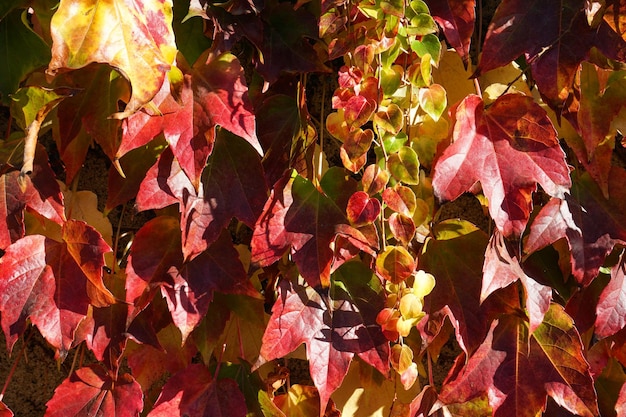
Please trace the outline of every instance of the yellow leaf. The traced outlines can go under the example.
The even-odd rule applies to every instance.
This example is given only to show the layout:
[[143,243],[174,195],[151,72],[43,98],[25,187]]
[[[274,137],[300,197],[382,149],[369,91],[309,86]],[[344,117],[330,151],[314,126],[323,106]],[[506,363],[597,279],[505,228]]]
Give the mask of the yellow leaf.
[[61,0],[57,11],[51,20],[51,33],[53,41],[51,61],[48,68],[48,74],[54,75],[60,70],[81,68],[93,62],[106,63],[117,69],[129,80],[132,87],[132,94],[124,112],[116,114],[117,119],[127,117],[149,102],[159,90],[164,81],[166,73],[174,62],[176,54],[176,47],[172,26],[172,0],[148,0],[141,2],[130,0]]
[[[452,49],[443,52],[438,68],[433,68],[432,76],[434,82],[443,86],[447,93],[449,105],[454,105],[468,95],[476,93],[474,83],[470,78],[473,70],[471,68],[465,69],[461,59],[457,53]],[[448,115],[444,113],[444,118]]]

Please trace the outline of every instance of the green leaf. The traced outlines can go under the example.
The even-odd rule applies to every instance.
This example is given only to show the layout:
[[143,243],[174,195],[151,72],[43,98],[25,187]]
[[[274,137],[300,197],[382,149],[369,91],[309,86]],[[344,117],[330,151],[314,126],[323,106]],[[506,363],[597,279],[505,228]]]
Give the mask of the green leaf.
[[422,108],[434,121],[438,121],[445,110],[447,106],[447,101],[446,90],[440,84],[431,84],[433,85],[419,89],[419,103]]
[[[9,105],[10,101],[9,96],[17,90],[20,82],[32,71],[47,64],[50,59],[50,50],[43,40],[25,24],[25,10],[17,9],[10,12],[0,22],[0,66],[0,93],[2,104]],[[2,16],[2,10],[5,6],[0,6],[0,16]]]
[[407,184],[414,185],[419,183],[419,170],[420,164],[416,153],[411,147],[404,146],[396,153],[390,155],[387,162],[388,169],[393,177],[397,180]]

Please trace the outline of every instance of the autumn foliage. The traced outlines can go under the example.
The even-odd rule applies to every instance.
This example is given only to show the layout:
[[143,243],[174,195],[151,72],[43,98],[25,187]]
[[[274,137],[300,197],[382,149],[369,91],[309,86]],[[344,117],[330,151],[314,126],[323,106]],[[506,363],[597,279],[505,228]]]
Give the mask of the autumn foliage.
[[[626,416],[626,142],[626,2],[614,0],[502,0],[487,23],[481,0],[231,0],[224,2],[201,0],[4,0],[0,6],[0,101],[10,112],[10,125],[0,142],[0,321],[9,352],[34,327],[63,361],[72,350],[88,349],[96,360],[79,363],[47,402],[46,416],[423,416]],[[109,163],[107,194],[96,195],[77,186],[89,149],[98,148]],[[123,216],[145,211],[149,219],[134,230],[122,230],[106,218],[114,209]],[[445,215],[460,196],[471,199],[486,222],[472,221],[468,213]],[[290,382],[289,362],[306,358],[310,378]],[[460,351],[453,364],[437,362],[444,345]],[[2,403],[0,415],[12,416],[11,405]],[[438,366],[448,374],[443,381],[433,375]]]

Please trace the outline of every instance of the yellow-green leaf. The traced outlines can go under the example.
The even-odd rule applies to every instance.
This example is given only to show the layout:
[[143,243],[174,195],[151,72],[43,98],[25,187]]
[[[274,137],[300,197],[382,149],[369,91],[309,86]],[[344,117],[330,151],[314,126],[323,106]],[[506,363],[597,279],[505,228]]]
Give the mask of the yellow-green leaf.
[[136,111],[146,104],[156,95],[164,81],[166,73],[173,63],[176,55],[176,47],[172,26],[172,0],[147,0],[143,2],[136,2],[132,0],[111,0],[95,2],[91,0],[61,0],[57,11],[52,18],[51,31],[53,41],[51,61],[47,72],[53,75],[60,70],[81,68],[93,62],[109,64],[120,71],[131,82],[132,94],[124,112],[115,115],[119,118],[124,118]]

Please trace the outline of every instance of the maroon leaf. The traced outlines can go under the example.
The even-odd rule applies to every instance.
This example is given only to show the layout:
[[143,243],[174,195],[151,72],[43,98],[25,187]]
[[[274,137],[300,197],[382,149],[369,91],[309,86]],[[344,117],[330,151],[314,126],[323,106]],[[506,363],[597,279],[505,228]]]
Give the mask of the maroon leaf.
[[185,259],[189,260],[206,250],[209,245],[214,242],[234,216],[252,228],[261,213],[263,205],[267,198],[267,189],[259,157],[242,139],[221,131],[216,140],[214,153],[211,157],[202,177],[202,187],[198,193],[173,156],[166,148],[157,162],[149,171],[140,188],[137,198],[138,210],[161,208],[176,203],[180,204],[183,251]]
[[165,83],[153,101],[161,114],[151,115],[144,113],[133,114],[125,123],[123,141],[117,153],[117,159],[132,149],[145,145],[162,131],[184,171],[196,188],[207,158],[212,151],[217,125],[247,140],[258,152],[262,153],[255,131],[255,117],[252,113],[242,68],[238,60],[232,55],[227,53],[216,57],[204,55],[200,57],[189,74],[184,76],[180,93],[180,103],[172,97],[170,83]]
[[[577,69],[581,62],[589,57],[590,49],[595,46],[610,58],[623,61],[626,56],[626,43],[619,34],[614,31],[606,21],[601,21],[597,27],[590,27],[580,1],[576,0],[564,0],[549,2],[539,1],[504,0],[499,6],[492,20],[483,46],[481,59],[475,74],[484,73],[492,69],[506,65],[521,55],[526,53],[526,59],[531,63],[532,73],[542,94],[547,98],[547,102],[555,108],[561,107],[567,98]],[[528,27],[536,26],[544,29],[529,31]]]
[[447,41],[456,51],[460,55],[465,66],[467,67],[469,60],[469,51],[472,34],[474,30],[475,14],[475,0],[428,0],[427,3],[432,16],[442,29]]
[[310,287],[281,280],[280,293],[272,309],[272,315],[264,335],[258,364],[287,355],[305,342],[311,376],[320,394],[321,410],[325,409],[330,396],[343,380],[355,353],[386,375],[389,368],[389,346],[379,326],[375,323],[376,315],[383,303],[376,290],[369,286],[376,282],[380,289],[380,283],[364,265],[357,262],[343,264],[336,278],[343,282],[345,290],[337,292],[336,308],[330,309],[328,296]]
[[214,380],[208,370],[203,364],[192,364],[169,379],[163,388],[154,408],[147,416],[152,417],[180,417],[187,416],[210,417],[245,417],[247,410],[245,404],[245,399],[235,381],[228,379]]
[[221,130],[217,136],[215,147],[202,176],[203,193],[196,198],[191,194],[186,201],[184,194],[180,198],[184,210],[181,220],[183,235],[183,251],[186,260],[201,252],[214,242],[233,217],[253,228],[262,211],[268,196],[268,190],[259,156],[244,140]]
[[[473,352],[482,342],[488,330],[490,318],[502,312],[502,308],[498,305],[497,292],[481,303],[480,299],[482,276],[481,270],[484,263],[484,256],[488,241],[487,236],[480,230],[448,240],[436,240],[429,242],[424,253],[420,258],[420,268],[434,275],[436,284],[433,290],[424,300],[424,311],[428,313],[428,320],[437,328],[442,327],[444,318],[448,316],[455,329],[458,343],[465,352]],[[518,296],[516,288],[513,292],[513,301],[509,300],[510,291],[503,293],[510,305],[517,303]],[[425,327],[423,336],[427,341],[436,336]]]
[[[48,157],[42,145],[36,147],[32,174],[23,178],[26,189],[22,190],[18,181],[20,170],[10,170],[4,167],[0,176],[0,249],[4,249],[24,235],[23,212],[26,207],[61,225],[65,220],[63,197],[53,172],[48,163]],[[11,141],[3,144],[0,148],[0,153],[12,152],[19,144]]]
[[597,315],[595,327],[595,333],[601,337],[606,337],[615,334],[626,326],[626,259],[622,253],[618,264],[611,268],[611,279],[601,294],[598,303],[596,313]]
[[64,357],[72,344],[76,328],[87,314],[88,305],[105,306],[116,301],[102,282],[102,269],[104,265],[104,254],[111,250],[96,230],[82,222],[68,220],[63,229],[63,242],[58,242],[40,235],[26,236],[8,247],[5,254],[0,260],[0,306],[3,313],[1,319],[2,327],[6,335],[7,347],[11,350],[17,339],[25,330],[27,318],[37,326],[44,337],[56,349],[59,356]]
[[[123,99],[128,100],[129,92],[129,85],[123,77],[106,65],[99,65],[95,64],[82,69],[63,74],[62,78],[56,81],[57,85],[67,85],[76,89],[76,93],[59,104],[58,111],[58,124],[53,131],[56,144],[66,169],[66,183],[70,184],[84,163],[89,147],[93,145],[93,141],[99,144],[108,157],[113,161],[119,142],[119,131],[122,121],[108,117],[118,111],[118,100]],[[95,96],[99,97],[96,101],[90,98]]]
[[448,147],[435,165],[433,177],[433,187],[438,197],[449,201],[471,190],[479,180],[489,202],[489,211],[497,226],[505,237],[521,235],[525,227],[532,207],[531,195],[539,183],[548,194],[562,198],[570,186],[569,170],[563,152],[558,143],[555,130],[545,112],[530,97],[514,94],[509,94],[500,97],[485,111],[481,98],[472,95],[463,100],[456,110],[456,122],[454,132],[454,143]]
[[224,231],[218,239],[206,250],[192,260],[180,266],[173,266],[167,271],[171,279],[162,285],[161,290],[166,300],[174,322],[181,331],[184,342],[193,329],[197,326],[208,311],[209,304],[212,300],[214,290],[224,293],[241,294],[256,297],[258,293],[249,281],[245,270],[233,245],[228,231]]
[[597,275],[600,267],[616,243],[626,242],[626,220],[624,202],[626,198],[626,192],[621,184],[626,180],[626,171],[617,167],[612,167],[609,179],[610,200],[605,199],[601,190],[588,174],[584,174],[573,184],[571,196],[567,196],[565,201],[554,200],[545,205],[534,220],[525,248],[527,253],[531,253],[553,243],[561,238],[566,238],[571,251],[572,273],[579,283],[587,286]]
[[542,323],[544,315],[550,307],[550,303],[552,299],[552,288],[539,283],[525,273],[520,264],[517,256],[512,256],[501,234],[496,230],[490,240],[485,256],[485,262],[483,268],[483,281],[481,293],[481,301],[484,300],[497,289],[504,288],[514,282],[519,280],[522,284],[525,290],[526,298],[526,309],[528,310],[530,321],[530,331],[532,332]]
[[560,405],[576,415],[592,417],[598,415],[598,407],[589,366],[584,356],[582,343],[570,317],[557,305],[553,305],[544,317],[544,321],[531,335],[523,320],[516,316],[506,315],[494,322],[484,342],[469,359],[460,371],[444,384],[439,399],[448,404],[465,402],[486,393],[495,416],[521,416],[534,417],[544,408],[548,394]]
[[323,64],[310,41],[318,39],[318,28],[315,16],[303,7],[294,10],[294,6],[286,3],[280,3],[272,7],[265,7],[261,15],[263,22],[263,34],[262,45],[254,39],[250,39],[261,52],[263,59],[257,59],[255,63],[259,72],[267,82],[274,83],[282,71],[302,73],[315,72],[326,72],[330,70]]
[[334,253],[329,244],[335,239],[337,225],[347,224],[347,220],[341,210],[328,197],[321,193],[308,181],[294,172],[287,172],[280,181],[276,183],[262,215],[257,222],[252,240],[252,260],[263,266],[268,266],[279,260],[287,250],[291,249],[293,259],[297,265],[300,273],[311,286],[316,287],[320,285],[327,287],[330,282],[330,271]]
[[143,410],[143,394],[140,386],[128,373],[114,379],[99,366],[95,365],[79,369],[66,379],[55,390],[54,395],[47,405],[45,417],[67,417],[97,415],[120,417],[135,417]]

